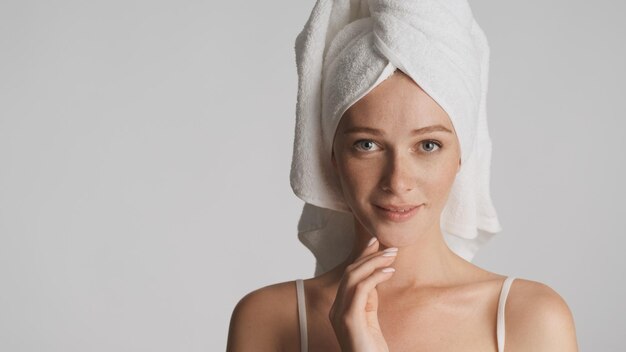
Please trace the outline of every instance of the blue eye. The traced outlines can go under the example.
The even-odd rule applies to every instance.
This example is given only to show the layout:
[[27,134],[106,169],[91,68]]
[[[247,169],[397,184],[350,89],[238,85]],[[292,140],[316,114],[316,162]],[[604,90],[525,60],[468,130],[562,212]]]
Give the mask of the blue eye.
[[[353,145],[353,149],[354,148],[361,151],[371,151],[377,144],[371,140],[367,139],[357,140]],[[433,140],[426,140],[419,143],[426,148],[421,148],[427,153],[432,153],[442,147],[442,145],[440,142]]]
[[[371,140],[364,139],[356,141],[352,146],[358,150],[363,150],[368,151],[372,149],[368,149],[374,147],[376,144]],[[356,147],[359,145],[366,146],[364,149]]]
[[424,146],[427,145],[429,145],[432,147],[428,148],[424,149],[426,152],[431,153],[434,151],[432,149],[435,145],[437,148],[441,148],[442,144],[438,142],[433,140],[427,140],[420,143]]

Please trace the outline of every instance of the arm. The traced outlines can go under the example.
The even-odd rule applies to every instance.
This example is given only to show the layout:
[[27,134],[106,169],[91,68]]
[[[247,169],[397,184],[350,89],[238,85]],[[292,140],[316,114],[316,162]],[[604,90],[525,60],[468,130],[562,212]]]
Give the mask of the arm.
[[272,294],[268,288],[261,288],[246,295],[238,302],[233,311],[230,322],[226,352],[233,352],[256,351],[262,352],[269,351],[275,352],[278,349],[276,317],[277,312],[273,308],[276,300],[272,298]]
[[507,300],[506,315],[506,328],[505,351],[533,351],[538,352],[547,351],[574,352],[578,351],[573,315],[565,301],[558,293],[548,286],[538,282],[526,280],[517,280],[512,284],[518,286],[514,295]]

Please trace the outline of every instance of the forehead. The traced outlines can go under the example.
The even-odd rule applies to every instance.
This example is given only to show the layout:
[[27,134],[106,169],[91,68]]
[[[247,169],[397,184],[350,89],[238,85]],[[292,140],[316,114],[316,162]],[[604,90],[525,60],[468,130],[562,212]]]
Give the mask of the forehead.
[[366,95],[351,106],[344,114],[337,129],[343,129],[355,126],[366,126],[386,130],[392,129],[415,128],[437,124],[443,125],[453,130],[453,126],[446,111],[433,99],[411,78],[398,69],[396,72],[373,89]]

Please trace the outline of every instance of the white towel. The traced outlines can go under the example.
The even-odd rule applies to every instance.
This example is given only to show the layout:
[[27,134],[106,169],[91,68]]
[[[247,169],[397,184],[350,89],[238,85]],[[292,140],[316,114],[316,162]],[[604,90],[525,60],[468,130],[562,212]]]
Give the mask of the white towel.
[[476,23],[467,0],[317,0],[309,18],[295,42],[298,83],[295,135],[290,180],[294,193],[305,202],[298,226],[298,238],[316,257],[315,276],[324,273],[346,259],[351,250],[354,237],[353,217],[343,198],[339,182],[334,173],[331,158],[333,136],[343,112],[398,68],[410,77],[448,113],[459,139],[462,163],[441,216],[441,228],[447,245],[460,256],[471,262],[476,253],[501,227],[491,199],[489,187],[492,143],[488,131],[486,116],[486,100],[489,64],[489,46],[483,31]]

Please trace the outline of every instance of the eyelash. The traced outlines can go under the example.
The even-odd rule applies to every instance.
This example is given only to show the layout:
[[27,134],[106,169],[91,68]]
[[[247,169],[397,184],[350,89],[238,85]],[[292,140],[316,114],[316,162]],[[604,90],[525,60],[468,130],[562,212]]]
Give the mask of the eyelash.
[[[442,148],[442,144],[439,142],[435,140],[423,140],[425,141],[421,141],[420,144],[427,143],[432,143],[436,145],[437,145],[438,149],[431,151],[426,151],[427,154],[431,154],[435,152],[437,150]],[[360,150],[356,147],[359,143],[364,142],[371,142],[375,144],[372,140],[368,139],[360,139],[362,140],[358,140],[353,144],[353,148]]]

